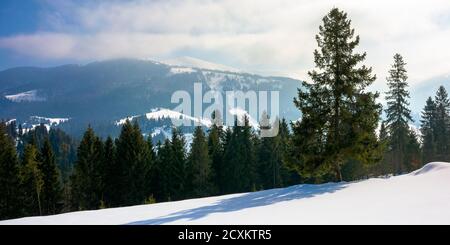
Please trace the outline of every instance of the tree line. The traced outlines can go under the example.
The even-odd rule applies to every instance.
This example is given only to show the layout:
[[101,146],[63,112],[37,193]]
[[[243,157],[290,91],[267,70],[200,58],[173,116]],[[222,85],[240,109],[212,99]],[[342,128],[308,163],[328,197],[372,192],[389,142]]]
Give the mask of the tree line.
[[[80,141],[76,143],[61,131],[52,129],[48,132],[44,125],[24,133],[12,123],[0,123],[0,219],[24,216],[53,214],[61,212],[125,206],[276,188],[302,183],[322,183],[332,181],[348,181],[383,175],[400,174],[414,170],[431,161],[450,161],[450,104],[447,92],[441,85],[434,98],[429,97],[422,112],[420,134],[411,127],[413,121],[409,107],[408,77],[404,58],[396,53],[387,78],[386,109],[377,100],[381,94],[366,89],[376,80],[371,68],[363,64],[366,54],[354,51],[360,40],[353,29],[346,13],[334,7],[324,18],[316,39],[319,48],[314,52],[315,69],[309,72],[310,82],[304,82],[293,104],[300,110],[302,118],[293,122],[276,119],[280,131],[276,137],[260,137],[259,131],[252,128],[247,117],[235,118],[235,126],[223,126],[214,112],[212,117],[215,122],[210,128],[195,127],[192,143],[188,147],[185,136],[179,128],[173,128],[171,137],[155,144],[151,135],[144,136],[137,121],[127,121],[122,127],[119,137],[102,139],[89,126]],[[242,120],[244,126],[238,126],[238,120]]]

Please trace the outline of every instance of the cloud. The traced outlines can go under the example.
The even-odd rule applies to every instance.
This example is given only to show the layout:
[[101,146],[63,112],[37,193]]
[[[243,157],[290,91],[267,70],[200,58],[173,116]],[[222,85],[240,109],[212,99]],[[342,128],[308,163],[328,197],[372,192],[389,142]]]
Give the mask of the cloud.
[[347,11],[357,32],[362,37],[359,50],[368,52],[366,64],[372,66],[378,77],[376,88],[385,88],[384,80],[394,53],[399,52],[405,56],[408,66],[411,84],[416,84],[426,79],[450,72],[450,50],[447,45],[450,41],[450,4],[449,0],[437,0],[432,2],[418,1],[321,0],[317,1],[284,0],[278,1],[245,0],[241,1],[227,0],[211,1],[207,0],[191,1],[162,0],[152,1],[143,0],[131,1],[44,1],[50,7],[42,15],[43,31],[0,38],[0,48],[10,49],[21,55],[47,59],[71,59],[79,61],[123,57],[141,57],[167,58],[191,50],[201,50],[203,58],[216,62],[225,60],[227,65],[238,67],[245,70],[277,75],[287,75],[305,79],[307,71],[314,67],[312,54],[316,45],[314,37],[321,22],[321,18],[334,6]]

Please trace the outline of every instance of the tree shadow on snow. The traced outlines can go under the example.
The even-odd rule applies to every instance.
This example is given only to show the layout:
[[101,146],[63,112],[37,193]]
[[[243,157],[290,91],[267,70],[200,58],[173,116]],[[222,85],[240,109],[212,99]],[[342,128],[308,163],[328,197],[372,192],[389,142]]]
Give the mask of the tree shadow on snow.
[[309,198],[326,193],[331,193],[346,187],[348,183],[342,182],[340,183],[330,183],[318,185],[298,185],[285,188],[275,189],[245,194],[236,197],[232,197],[220,200],[211,205],[203,206],[191,209],[180,211],[156,218],[128,223],[130,225],[158,225],[183,219],[190,220],[194,220],[199,219],[213,213],[223,213],[236,211],[256,207],[265,206],[280,202]]

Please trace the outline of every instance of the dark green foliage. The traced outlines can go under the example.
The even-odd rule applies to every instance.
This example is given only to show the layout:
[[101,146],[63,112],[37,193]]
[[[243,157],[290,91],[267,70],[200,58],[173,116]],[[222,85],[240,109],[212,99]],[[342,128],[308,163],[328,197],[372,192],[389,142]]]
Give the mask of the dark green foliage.
[[42,173],[43,186],[42,187],[42,213],[45,215],[49,215],[58,213],[62,206],[61,200],[62,196],[61,179],[60,178],[59,169],[57,168],[56,161],[49,139],[46,139],[40,152],[39,157],[40,164],[39,165],[39,169]]
[[242,126],[237,126],[237,118],[232,131],[227,129],[225,136],[223,167],[224,178],[227,180],[224,186],[224,193],[243,192],[251,191],[256,189],[256,151],[254,143],[254,138],[255,136],[249,124],[249,120],[247,116],[244,116]]
[[191,193],[191,197],[203,197],[211,195],[213,192],[213,187],[211,171],[211,160],[208,151],[208,142],[203,130],[199,125],[195,129],[193,136],[193,140],[188,158],[187,176],[186,187],[188,193]]
[[143,203],[150,193],[150,187],[146,179],[153,164],[150,158],[150,152],[148,143],[145,140],[137,124],[132,125],[128,120],[123,126],[121,133],[116,143],[117,151],[116,159],[119,176],[117,181],[120,183],[116,191],[118,197],[117,204],[126,205],[134,205]]
[[289,159],[290,165],[298,171],[301,175],[318,179],[319,181],[332,174],[337,181],[342,180],[341,166],[350,160],[357,160],[360,164],[369,165],[379,160],[380,150],[375,131],[379,118],[381,106],[374,101],[379,95],[364,91],[376,78],[372,74],[372,69],[360,64],[365,60],[366,54],[355,53],[354,49],[359,45],[359,36],[355,36],[346,13],[334,8],[323,19],[323,25],[319,27],[319,33],[316,37],[319,49],[314,52],[314,59],[317,69],[308,73],[314,83],[303,82],[304,90],[299,90],[294,102],[296,106],[302,113],[302,118],[293,125],[293,134],[292,147]]
[[74,173],[72,176],[72,194],[74,209],[77,210],[96,209],[100,207],[101,199],[100,174],[99,167],[102,163],[103,149],[102,141],[96,136],[92,128],[88,127],[78,148],[77,155],[77,160],[74,167]]
[[24,215],[43,215],[42,208],[42,198],[44,182],[39,160],[39,152],[34,144],[26,144],[24,152],[20,172],[21,182],[20,186],[21,188],[23,197],[22,204],[24,208]]
[[421,126],[422,140],[422,148],[423,162],[426,163],[431,162],[436,160],[436,142],[435,138],[436,134],[435,130],[436,128],[436,105],[430,96],[426,102],[426,104],[422,112]]
[[5,219],[18,217],[21,213],[21,199],[20,201],[21,194],[19,186],[20,182],[19,173],[19,164],[14,144],[12,140],[6,133],[5,124],[0,122],[0,219]]
[[[284,161],[284,157],[287,152],[287,147],[289,139],[289,133],[287,124],[284,118],[280,123],[277,118],[275,124],[279,126],[279,133],[274,137],[265,137],[261,138],[258,148],[257,160],[259,177],[259,182],[263,189],[266,189],[282,187],[295,183],[293,177],[296,173],[287,168]],[[261,129],[269,130],[272,126],[260,126]]]
[[436,146],[436,159],[440,161],[450,161],[450,103],[446,89],[441,85],[436,93],[435,100],[436,109],[435,114],[435,124],[434,131]]
[[156,191],[155,198],[159,201],[163,201],[178,200],[184,198],[186,195],[186,185],[188,182],[186,179],[186,162],[185,139],[182,133],[177,129],[173,127],[171,140],[166,139],[163,144],[158,144],[157,149],[157,156],[155,172],[152,176],[155,176],[156,184],[152,185]]
[[389,71],[389,77],[387,78],[389,90],[386,97],[387,102],[386,117],[386,125],[389,136],[389,149],[395,175],[396,174],[400,174],[408,170],[413,166],[419,164],[410,162],[416,158],[415,154],[420,148],[412,149],[419,146],[416,138],[412,134],[409,124],[409,122],[413,122],[410,109],[408,108],[409,104],[409,93],[407,89],[408,85],[407,80],[407,75],[405,67],[406,64],[400,54],[394,54],[394,63]]
[[222,124],[221,119],[215,116],[216,112],[212,114],[213,123],[209,131],[208,138],[208,151],[211,161],[211,172],[213,183],[214,188],[216,193],[220,194],[223,193],[224,185],[226,179],[224,178],[223,171],[224,166],[223,165],[224,143],[224,133]]

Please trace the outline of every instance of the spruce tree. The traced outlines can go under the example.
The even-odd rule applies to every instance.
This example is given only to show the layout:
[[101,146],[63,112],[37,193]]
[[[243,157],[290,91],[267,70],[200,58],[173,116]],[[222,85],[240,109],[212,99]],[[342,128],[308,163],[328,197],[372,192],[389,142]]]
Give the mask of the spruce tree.
[[61,206],[62,189],[61,187],[59,169],[57,168],[56,161],[49,139],[47,138],[44,142],[39,155],[40,164],[39,166],[42,173],[43,180],[42,199],[42,210],[44,215],[49,215],[58,213]]
[[442,161],[450,161],[450,103],[446,89],[441,85],[435,95],[436,113],[435,127],[434,132],[435,132],[436,150],[436,154],[437,160]]
[[408,85],[407,80],[407,72],[405,68],[406,63],[404,62],[403,57],[399,54],[394,54],[394,63],[389,71],[389,77],[387,77],[389,90],[386,97],[387,102],[386,117],[386,126],[388,130],[389,136],[390,149],[393,156],[394,172],[396,174],[403,173],[407,159],[406,151],[409,134],[409,122],[413,122],[410,109],[408,108],[409,104],[409,93],[407,89]]
[[173,179],[171,188],[170,193],[170,198],[173,200],[179,200],[185,197],[185,192],[184,194],[186,183],[186,150],[185,152],[186,141],[184,136],[180,130],[176,128],[172,128],[172,135],[170,144],[171,146],[171,155],[172,153],[171,160],[167,163],[170,165],[169,168],[171,171],[171,178]]
[[77,160],[74,169],[74,173],[72,176],[72,192],[73,202],[75,210],[98,209],[101,203],[101,187],[100,176],[98,170],[98,166],[101,166],[103,153],[102,144],[101,140],[96,136],[90,125],[84,134],[77,151]]
[[294,99],[295,106],[302,112],[302,118],[293,125],[293,133],[292,146],[289,156],[289,164],[305,177],[316,178],[317,181],[324,181],[325,176],[333,174],[336,181],[342,181],[341,166],[352,158],[360,164],[369,165],[379,160],[379,147],[375,132],[379,118],[380,110],[380,105],[375,102],[378,95],[365,90],[375,79],[371,69],[361,64],[366,58],[366,53],[357,53],[353,50],[358,46],[360,40],[351,27],[351,21],[347,18],[347,14],[334,7],[323,19],[323,24],[319,28],[319,33],[316,37],[319,49],[314,51],[314,59],[317,69],[309,72],[312,83],[303,82],[303,90],[298,89],[298,97]]
[[136,122],[133,126],[129,120],[123,125],[122,130],[116,145],[117,147],[117,166],[119,167],[121,175],[118,180],[120,182],[120,186],[117,191],[122,200],[118,201],[123,205],[130,205],[143,204],[149,192],[150,186],[147,185],[147,181],[146,179],[150,170],[151,164],[148,160],[149,152],[148,145],[143,136],[137,123]]
[[223,188],[225,180],[223,173],[223,156],[224,150],[223,141],[224,133],[221,119],[217,115],[221,115],[217,113],[213,113],[212,117],[213,123],[209,131],[208,138],[208,151],[212,162],[211,165],[212,176],[214,187],[219,194],[223,193]]
[[187,187],[189,191],[193,197],[203,197],[208,196],[212,194],[212,190],[211,167],[211,160],[208,151],[208,144],[207,139],[205,135],[201,126],[196,126],[193,135],[193,141],[191,144],[190,152],[188,158],[188,174],[187,178],[188,182]]
[[155,197],[157,201],[169,201],[172,199],[174,187],[173,180],[171,176],[172,167],[171,162],[172,153],[171,144],[169,139],[165,139],[164,143],[158,142],[156,149],[157,149],[156,164],[152,171],[152,187],[155,191]]
[[20,174],[21,176],[21,183],[20,185],[23,192],[23,203],[25,215],[29,216],[36,215],[43,215],[42,198],[44,182],[39,160],[39,153],[35,145],[32,143],[25,146],[25,147]]
[[117,191],[120,186],[118,182],[120,175],[120,170],[117,166],[116,157],[116,150],[114,142],[112,138],[108,137],[105,142],[104,147],[103,165],[104,173],[102,177],[102,185],[103,187],[102,200],[107,207],[120,206],[119,199]]
[[243,126],[237,126],[237,118],[234,125],[232,132],[228,131],[226,133],[226,146],[224,154],[224,173],[226,181],[224,188],[224,193],[246,192],[251,191],[256,189],[256,151],[254,143],[254,136],[252,129],[249,124],[249,120],[247,116],[244,116],[243,121]]
[[423,163],[428,163],[436,160],[436,149],[435,134],[434,129],[435,131],[436,111],[436,105],[432,98],[430,97],[426,100],[426,104],[422,112],[421,126],[422,142],[422,149]]
[[0,219],[6,219],[18,217],[21,213],[21,208],[20,208],[22,204],[19,198],[21,197],[21,192],[19,186],[20,182],[19,171],[19,164],[16,151],[13,142],[10,137],[6,136],[6,131],[4,123],[0,123]]

